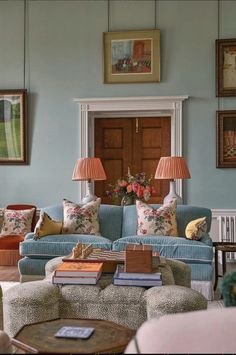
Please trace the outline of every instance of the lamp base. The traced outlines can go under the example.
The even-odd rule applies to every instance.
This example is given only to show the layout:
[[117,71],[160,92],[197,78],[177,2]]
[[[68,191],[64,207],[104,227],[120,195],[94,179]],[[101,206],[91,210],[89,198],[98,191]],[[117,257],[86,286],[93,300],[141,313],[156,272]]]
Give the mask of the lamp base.
[[168,203],[174,200],[176,200],[177,204],[183,204],[183,199],[176,193],[175,186],[175,182],[176,181],[172,180],[170,182],[170,190],[168,195],[166,196],[165,197],[163,201],[164,203]]
[[86,196],[82,199],[81,204],[86,204],[90,202],[95,201],[97,199],[97,195],[96,197],[92,192],[92,185],[91,180],[89,181],[87,181],[87,191]]

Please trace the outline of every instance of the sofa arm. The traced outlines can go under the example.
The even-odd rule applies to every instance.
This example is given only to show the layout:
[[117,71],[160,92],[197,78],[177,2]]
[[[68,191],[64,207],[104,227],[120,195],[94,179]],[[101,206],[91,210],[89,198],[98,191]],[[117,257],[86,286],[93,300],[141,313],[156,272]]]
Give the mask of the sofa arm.
[[213,248],[213,243],[211,238],[209,234],[207,232],[205,235],[200,241],[207,245],[212,246]]

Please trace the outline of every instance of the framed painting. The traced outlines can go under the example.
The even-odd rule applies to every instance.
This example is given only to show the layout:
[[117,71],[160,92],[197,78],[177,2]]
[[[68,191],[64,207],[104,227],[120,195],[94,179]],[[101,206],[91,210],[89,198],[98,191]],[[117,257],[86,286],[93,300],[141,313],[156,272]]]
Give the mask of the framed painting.
[[135,83],[160,82],[160,30],[139,30],[141,31],[107,32],[103,33],[104,59],[104,83]]
[[236,111],[224,110],[226,111],[217,111],[217,168],[236,168]]
[[0,164],[27,164],[27,148],[26,125],[26,103],[27,91],[23,89],[17,90],[0,90]]
[[216,41],[216,96],[220,97],[229,96],[236,96],[236,39],[220,39]]

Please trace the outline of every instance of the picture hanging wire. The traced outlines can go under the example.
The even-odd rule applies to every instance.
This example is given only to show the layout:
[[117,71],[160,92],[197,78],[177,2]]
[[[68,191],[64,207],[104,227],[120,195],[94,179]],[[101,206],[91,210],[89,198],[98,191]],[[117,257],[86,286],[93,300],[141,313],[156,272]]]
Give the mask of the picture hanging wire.
[[154,21],[155,25],[155,30],[157,27],[157,12],[156,14],[157,10],[157,0],[154,0],[154,9],[155,23]]
[[[220,0],[217,0],[217,38],[219,41],[220,37]],[[218,112],[220,109],[220,98],[218,95]]]
[[27,3],[26,5],[26,0],[24,0],[24,25],[23,42],[23,87],[25,90],[26,82],[26,9]]
[[110,30],[110,0],[108,0],[107,12],[108,14],[108,33]]

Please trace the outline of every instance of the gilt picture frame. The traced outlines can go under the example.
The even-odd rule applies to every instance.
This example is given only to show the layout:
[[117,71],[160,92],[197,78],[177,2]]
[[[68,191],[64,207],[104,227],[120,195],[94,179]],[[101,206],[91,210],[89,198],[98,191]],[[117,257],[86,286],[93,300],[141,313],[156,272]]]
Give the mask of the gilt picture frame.
[[26,110],[27,90],[23,89],[15,90],[0,90],[0,164],[2,165],[7,164],[11,165],[18,164],[27,164],[27,141]]
[[216,116],[217,123],[216,127],[217,127],[216,133],[217,149],[217,168],[236,168],[236,110],[225,110],[223,111],[217,111]]
[[160,82],[160,30],[157,29],[153,30],[126,31],[120,32],[103,32],[103,51],[104,83],[110,84],[113,83],[137,83]]
[[219,97],[236,96],[236,38],[234,39],[220,39],[216,40],[216,96]]

